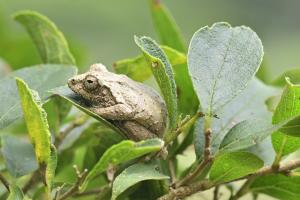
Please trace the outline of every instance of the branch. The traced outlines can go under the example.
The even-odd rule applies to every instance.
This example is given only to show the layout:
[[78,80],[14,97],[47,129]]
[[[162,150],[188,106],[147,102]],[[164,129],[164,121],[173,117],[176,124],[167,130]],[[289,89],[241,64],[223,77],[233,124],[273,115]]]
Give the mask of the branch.
[[78,192],[80,186],[83,182],[85,179],[87,175],[87,169],[86,169],[82,172],[81,173],[76,165],[73,166],[76,172],[77,176],[77,180],[75,184],[66,192],[60,196],[56,198],[59,200],[62,200],[67,199],[67,198],[72,196]]
[[213,193],[213,200],[218,200],[219,198],[219,187],[221,186],[216,186]]
[[8,191],[10,191],[9,187],[9,183],[4,176],[0,173],[0,180],[7,190]]
[[219,185],[244,179],[254,178],[260,176],[277,173],[289,174],[291,170],[295,169],[299,167],[300,167],[300,159],[298,160],[290,161],[279,165],[278,169],[276,169],[271,166],[267,166],[260,169],[254,173],[245,176],[228,182],[215,183],[211,182],[208,180],[204,180],[197,183],[193,183],[192,185],[187,186],[183,186],[176,189],[171,189],[169,193],[159,198],[159,200],[171,200],[176,198],[177,199],[182,199],[195,193],[206,190]]
[[179,182],[175,183],[175,188],[177,188],[190,182],[191,181],[201,173],[205,168],[213,159],[211,155],[210,144],[211,146],[211,135],[212,133],[211,128],[207,128],[204,134],[205,134],[205,142],[204,157],[202,161],[197,167],[197,168],[190,173],[181,180]]
[[56,147],[58,144],[59,146],[62,140],[63,142],[63,140],[71,131],[80,126],[81,126],[87,122],[89,118],[88,119],[87,115],[79,115],[81,116],[77,116],[64,130],[60,132],[59,136],[56,141]]

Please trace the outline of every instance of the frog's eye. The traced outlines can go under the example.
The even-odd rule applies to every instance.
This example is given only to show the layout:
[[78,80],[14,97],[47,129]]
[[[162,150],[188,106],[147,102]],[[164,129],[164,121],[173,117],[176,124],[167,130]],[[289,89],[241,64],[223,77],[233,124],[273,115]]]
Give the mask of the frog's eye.
[[84,87],[88,90],[93,90],[97,88],[99,84],[97,78],[93,76],[87,76],[84,81]]

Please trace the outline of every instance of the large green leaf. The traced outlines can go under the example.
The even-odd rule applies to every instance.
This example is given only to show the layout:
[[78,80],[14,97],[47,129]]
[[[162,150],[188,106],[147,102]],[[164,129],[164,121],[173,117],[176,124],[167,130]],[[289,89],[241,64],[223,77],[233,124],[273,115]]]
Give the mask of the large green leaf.
[[58,29],[54,23],[49,20],[46,16],[44,16],[37,12],[31,11],[21,11],[16,13],[14,17],[17,21],[21,23],[27,30],[35,44],[44,63],[65,64],[75,65],[75,60],[70,51],[67,42],[62,33]]
[[93,117],[105,125],[113,129],[122,135],[123,134],[121,130],[105,119],[91,111],[86,108],[85,102],[81,96],[75,93],[70,89],[66,86],[61,86],[63,87],[59,87],[52,90],[50,91],[55,95],[57,95],[65,99],[70,102],[75,106],[87,114]]
[[139,142],[135,142],[128,140],[123,141],[111,147],[105,152],[101,158],[97,163],[90,171],[84,183],[83,182],[82,190],[84,189],[88,182],[103,172],[110,166],[115,166],[119,164],[139,157],[152,152],[156,152],[160,150],[163,146],[164,145],[163,141],[157,138],[153,139],[151,139]]
[[27,141],[18,137],[7,135],[3,135],[1,138],[1,151],[5,161],[6,167],[11,175],[18,178],[19,177],[30,173],[38,169],[38,165],[35,157],[35,153],[33,148],[31,144]]
[[210,114],[218,114],[218,110],[232,100],[239,92],[245,88],[248,83],[253,77],[258,69],[262,60],[263,54],[263,47],[261,42],[256,33],[249,28],[242,26],[233,28],[227,23],[216,23],[211,27],[205,27],[198,30],[194,35],[190,43],[188,54],[188,61],[189,71],[197,94],[204,112]]
[[[294,85],[287,80],[286,86],[283,92],[279,103],[274,113],[273,118],[273,123],[276,124],[281,123],[282,121],[290,119],[291,117],[300,115],[300,85]],[[289,154],[295,151],[300,148],[300,137],[299,139],[300,133],[299,128],[300,124],[300,120],[296,117],[296,120],[292,120],[293,124],[289,123],[277,132],[272,135],[272,140],[273,146],[277,154],[278,158]],[[293,137],[297,135],[299,137]]]
[[135,37],[135,41],[142,51],[146,59],[151,67],[152,72],[160,88],[167,106],[169,119],[169,125],[171,129],[176,127],[177,123],[177,103],[176,86],[171,66],[165,54],[155,41],[148,37]]
[[150,5],[152,17],[156,31],[162,44],[165,45],[169,46],[179,51],[184,52],[186,51],[186,46],[182,36],[178,27],[175,21],[164,5],[161,4],[161,1],[157,0],[150,0]]
[[275,174],[277,175],[272,175],[262,176],[255,179],[255,180],[250,187],[251,191],[255,193],[263,193],[269,195],[278,199],[291,200],[299,200],[300,198],[300,192],[299,188],[300,182],[300,177],[292,177],[286,176],[279,174]]
[[7,200],[23,200],[24,196],[23,192],[22,191],[18,186],[13,184],[14,185],[10,185],[10,193],[8,197],[7,196]]
[[[275,88],[266,85],[259,80],[255,79],[250,82],[245,90],[231,101],[231,102],[223,107],[217,114],[219,119],[213,120],[212,125],[212,153],[215,154],[218,150],[221,143],[224,137],[232,127],[241,122],[246,120],[253,119],[264,119],[263,122],[271,122],[272,114],[267,108],[265,104],[265,100],[272,96],[279,94],[279,90]],[[202,156],[204,148],[204,135],[203,131],[204,129],[202,120],[199,120],[196,125],[195,130],[195,145],[196,153],[199,158]],[[255,146],[255,143],[251,144]]]
[[[43,63],[65,64],[76,65],[75,60],[69,49],[68,44],[63,35],[58,29],[53,22],[46,17],[37,12],[29,11],[22,11],[15,14],[15,19],[21,23],[27,30],[31,37],[34,43],[37,48]],[[49,124],[51,128],[56,134],[62,121],[67,115],[71,108],[71,105],[60,99],[53,98],[51,102],[48,103],[46,110],[50,115],[49,120],[50,118]],[[51,108],[47,109],[50,104]]]
[[163,174],[158,170],[160,168],[155,164],[151,164],[137,163],[127,168],[119,174],[116,178],[113,183],[112,192],[112,199],[116,199],[120,194],[130,187],[134,185],[139,182],[147,180],[159,180],[168,179],[169,177]]
[[48,92],[49,90],[60,86],[65,84],[69,78],[76,74],[76,67],[67,67],[63,65],[54,65],[49,64],[45,65],[39,65],[25,68],[15,71],[8,76],[0,80],[0,100],[2,103],[0,107],[0,129],[4,128],[14,121],[22,116],[22,112],[20,104],[20,99],[18,93],[17,88],[14,77],[18,77],[23,79],[30,87],[38,92],[42,100],[46,100],[51,94]]
[[260,168],[264,165],[263,161],[259,159],[259,158],[252,154],[247,152],[225,152],[227,153],[222,153],[218,155],[215,159],[210,171],[209,178],[212,181],[217,183],[224,182],[232,181],[233,180],[244,176],[254,172]]
[[[117,73],[124,74],[128,76],[134,80],[142,82],[148,79],[152,74],[151,69],[147,62],[146,58],[142,55],[140,55],[134,58],[133,58],[121,60],[114,63],[114,68]],[[186,63],[186,56],[182,53],[178,52],[178,51],[167,46],[161,46],[162,50],[164,51],[168,58],[172,66]]]
[[21,79],[17,78],[16,80],[20,97],[21,97],[21,103],[28,132],[35,150],[36,157],[38,161],[40,166],[47,165],[50,157],[50,153],[51,135],[49,130],[45,111],[43,109],[41,106],[41,102],[37,93],[29,88],[27,84]]

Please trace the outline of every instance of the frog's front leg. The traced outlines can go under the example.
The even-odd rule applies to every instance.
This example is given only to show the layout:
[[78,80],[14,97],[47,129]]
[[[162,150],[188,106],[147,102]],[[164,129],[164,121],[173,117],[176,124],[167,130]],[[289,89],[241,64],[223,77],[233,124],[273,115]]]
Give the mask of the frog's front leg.
[[89,109],[102,117],[106,119],[113,120],[129,120],[133,118],[135,114],[132,109],[128,106],[124,104],[117,104],[112,106],[104,108],[101,108],[93,107]]

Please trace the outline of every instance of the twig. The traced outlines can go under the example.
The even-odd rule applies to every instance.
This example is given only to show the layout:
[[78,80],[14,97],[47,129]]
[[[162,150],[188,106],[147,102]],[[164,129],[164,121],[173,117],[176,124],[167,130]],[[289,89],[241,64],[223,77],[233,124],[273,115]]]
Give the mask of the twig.
[[249,188],[254,181],[255,179],[255,177],[251,177],[246,180],[246,181],[240,188],[235,195],[231,196],[229,200],[236,200],[243,196],[247,193],[248,193],[249,189]]
[[72,196],[76,193],[78,192],[80,186],[83,182],[85,179],[87,175],[87,169],[86,169],[82,172],[81,173],[76,165],[73,166],[76,172],[77,176],[77,180],[75,184],[66,192],[60,196],[56,198],[58,198],[58,200],[62,200],[67,199],[67,198]]
[[10,191],[9,187],[9,183],[4,176],[0,173],[0,180],[7,190],[8,191]]
[[213,193],[213,200],[218,200],[219,198],[219,187],[221,186],[216,186]]
[[176,174],[175,170],[174,161],[172,160],[168,160],[168,164],[171,177],[171,183],[174,183],[176,180]]
[[177,188],[190,182],[191,181],[201,173],[205,168],[212,160],[213,159],[211,155],[210,144],[211,146],[211,136],[212,132],[210,128],[207,128],[207,129],[204,134],[205,134],[205,142],[204,157],[202,161],[197,167],[197,168],[190,173],[177,183],[175,183],[175,188]]
[[80,193],[77,193],[72,196],[76,197],[79,197],[93,195],[98,195],[98,194],[103,192],[104,191],[111,188],[110,187],[109,185],[108,185],[106,185],[98,189],[94,189],[88,190],[84,192]]
[[280,164],[278,169],[276,170],[271,166],[267,166],[260,169],[254,173],[245,176],[231,181],[227,182],[214,183],[207,180],[199,181],[201,182],[190,184],[192,185],[184,186],[180,187],[176,189],[171,189],[169,193],[159,198],[159,200],[171,200],[176,198],[177,199],[182,199],[195,193],[206,190],[219,185],[244,179],[254,178],[260,176],[269,175],[267,174],[282,173],[286,174],[288,173],[292,170],[297,168],[300,167],[300,159],[298,160],[291,161],[284,163]]
[[30,178],[23,187],[22,189],[24,194],[25,194],[36,184],[39,179],[40,174],[39,171],[35,171]]
[[201,112],[197,112],[192,118],[187,117],[181,121],[177,128],[173,131],[168,134],[166,134],[164,138],[165,143],[165,147],[166,146],[170,143],[175,139],[182,133],[186,130],[190,128],[195,123],[198,118],[203,117],[204,117],[204,114]]
[[62,131],[60,133],[56,143],[58,145],[72,130],[84,124],[89,118],[85,115],[82,115],[78,116]]

